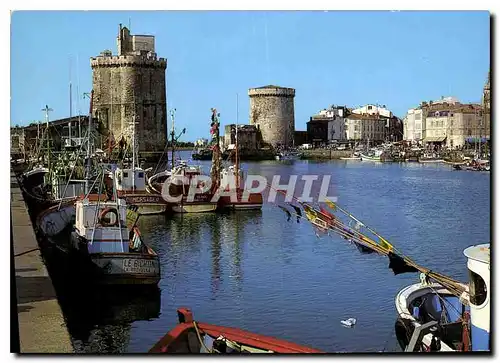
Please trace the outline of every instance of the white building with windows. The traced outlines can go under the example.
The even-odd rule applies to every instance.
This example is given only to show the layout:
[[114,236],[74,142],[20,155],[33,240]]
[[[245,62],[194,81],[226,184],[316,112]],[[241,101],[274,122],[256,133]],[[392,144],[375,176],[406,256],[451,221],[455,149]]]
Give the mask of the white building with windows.
[[383,116],[389,118],[393,116],[392,112],[391,111],[387,109],[385,105],[381,106],[372,104],[368,104],[366,105],[352,110],[352,113],[357,114],[374,115],[378,115]]
[[407,114],[403,121],[403,139],[408,141],[417,142],[422,141],[423,137],[423,133],[425,120],[425,116],[423,110],[419,108],[408,110]]

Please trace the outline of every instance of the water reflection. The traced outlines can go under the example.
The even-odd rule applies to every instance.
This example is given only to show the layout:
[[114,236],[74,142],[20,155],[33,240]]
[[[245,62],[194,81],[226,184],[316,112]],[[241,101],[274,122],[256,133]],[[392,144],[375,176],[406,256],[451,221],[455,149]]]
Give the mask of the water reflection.
[[153,288],[129,288],[125,289],[103,288],[88,290],[68,291],[63,301],[63,310],[67,321],[67,325],[76,352],[125,353],[130,337],[131,324],[136,321],[157,319],[160,315],[161,299],[161,293],[158,287]]

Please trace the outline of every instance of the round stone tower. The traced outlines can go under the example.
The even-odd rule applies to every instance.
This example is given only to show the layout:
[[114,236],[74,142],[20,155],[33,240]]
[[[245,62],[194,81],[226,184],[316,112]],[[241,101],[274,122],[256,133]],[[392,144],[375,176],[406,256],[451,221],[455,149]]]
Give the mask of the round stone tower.
[[99,56],[91,58],[91,65],[93,72],[93,84],[94,96],[92,113],[103,125],[117,142],[123,137],[130,143],[132,121],[136,121],[135,132],[138,151],[154,151],[161,152],[165,149],[167,137],[166,88],[165,76],[167,63],[165,58],[158,58],[154,50],[154,37],[145,35],[131,35],[128,29],[120,25],[119,35],[117,39],[118,47],[118,55],[112,55],[111,51],[104,51]]
[[295,89],[269,85],[262,87],[249,89],[250,105],[250,124],[255,125],[260,131],[263,143],[268,143],[274,147],[279,146],[289,147],[293,145],[294,133],[294,103]]

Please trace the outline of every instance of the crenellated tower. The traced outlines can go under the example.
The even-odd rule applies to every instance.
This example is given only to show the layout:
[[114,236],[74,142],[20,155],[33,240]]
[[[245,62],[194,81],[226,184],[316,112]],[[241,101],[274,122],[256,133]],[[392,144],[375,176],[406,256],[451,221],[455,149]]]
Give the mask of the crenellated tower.
[[130,126],[134,120],[138,151],[155,151],[160,152],[165,149],[167,138],[166,84],[165,78],[167,63],[166,58],[158,58],[155,52],[155,37],[150,35],[131,35],[129,29],[120,25],[117,40],[118,55],[114,55],[108,50],[102,52],[99,56],[91,58],[91,65],[93,72],[93,84],[94,96],[92,113],[112,135],[117,142],[123,135],[130,144]]

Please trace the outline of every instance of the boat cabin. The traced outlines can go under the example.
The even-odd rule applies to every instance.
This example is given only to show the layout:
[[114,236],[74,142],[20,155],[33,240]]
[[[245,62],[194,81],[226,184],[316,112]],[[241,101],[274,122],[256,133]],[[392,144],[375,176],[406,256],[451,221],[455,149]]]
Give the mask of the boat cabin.
[[490,336],[490,298],[491,294],[490,281],[490,244],[483,244],[470,247],[464,250],[464,254],[468,259],[467,265],[469,273],[469,300],[471,317],[471,342],[473,351],[488,351],[491,349]]
[[145,172],[142,168],[136,167],[138,168],[132,168],[126,169],[116,168],[115,173],[116,188],[118,192],[126,191],[146,191],[146,183]]
[[87,240],[88,253],[113,252],[129,252],[129,235],[126,223],[126,204],[124,200],[120,199],[116,201],[108,201],[104,195],[95,195],[91,194],[86,198],[79,199],[75,204],[75,231],[81,239]]

